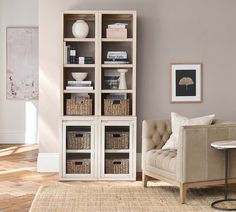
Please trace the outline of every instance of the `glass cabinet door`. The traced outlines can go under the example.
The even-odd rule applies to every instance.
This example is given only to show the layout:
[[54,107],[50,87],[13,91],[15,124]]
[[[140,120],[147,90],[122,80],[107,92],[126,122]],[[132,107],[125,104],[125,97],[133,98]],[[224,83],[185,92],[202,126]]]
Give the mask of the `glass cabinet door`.
[[90,177],[94,176],[95,149],[94,144],[94,122],[71,121],[69,122],[65,122],[63,126],[63,134],[64,139],[63,143],[65,147],[64,158],[64,166],[63,174],[70,177]]
[[133,127],[130,122],[108,121],[102,123],[102,168],[101,173],[102,177],[107,178],[111,178],[115,177],[122,178],[126,178],[132,176],[133,158]]

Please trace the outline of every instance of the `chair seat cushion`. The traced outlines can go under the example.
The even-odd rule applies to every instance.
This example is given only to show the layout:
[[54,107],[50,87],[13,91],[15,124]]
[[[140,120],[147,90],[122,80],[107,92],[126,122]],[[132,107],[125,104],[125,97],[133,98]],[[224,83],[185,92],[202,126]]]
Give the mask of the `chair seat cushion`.
[[150,167],[156,168],[175,174],[176,172],[176,162],[177,150],[175,149],[155,149],[148,151],[146,154],[145,160],[145,164]]

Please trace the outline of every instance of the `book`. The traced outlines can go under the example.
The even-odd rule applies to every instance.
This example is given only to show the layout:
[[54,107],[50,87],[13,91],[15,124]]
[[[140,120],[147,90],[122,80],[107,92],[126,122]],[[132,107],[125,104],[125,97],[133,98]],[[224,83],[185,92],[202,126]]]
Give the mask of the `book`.
[[129,61],[104,61],[104,64],[129,64]]
[[78,57],[79,60],[93,60],[93,57]]
[[125,51],[108,51],[107,54],[107,59],[127,59],[128,57],[127,52]]
[[116,23],[112,24],[109,24],[108,27],[109,28],[121,29],[122,27],[122,29],[127,27],[129,25],[126,23]]
[[93,61],[78,61],[78,64],[93,64]]
[[128,61],[128,59],[116,58],[107,58],[106,61],[118,61],[116,62],[121,61]]
[[84,90],[82,89],[87,90],[93,90],[93,86],[86,87],[74,86],[66,86],[66,90],[74,90],[78,89],[79,90]]
[[87,84],[91,85],[92,83],[92,81],[68,81],[68,84],[74,85],[79,84]]
[[64,44],[64,64],[67,64],[68,60],[67,58],[68,56],[68,50],[67,52],[68,49],[65,41]]
[[71,85],[69,84],[66,86],[71,87],[91,87],[91,84],[77,84]]
[[104,73],[103,80],[103,89],[118,89],[119,85],[120,72],[119,74],[116,69],[104,69],[103,72]]

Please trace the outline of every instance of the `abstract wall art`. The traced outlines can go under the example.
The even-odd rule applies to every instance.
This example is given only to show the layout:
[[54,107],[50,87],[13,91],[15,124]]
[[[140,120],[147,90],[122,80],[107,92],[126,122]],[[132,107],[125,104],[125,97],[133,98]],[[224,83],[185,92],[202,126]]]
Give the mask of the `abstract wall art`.
[[6,36],[7,44],[6,42],[7,51],[6,58],[7,62],[6,79],[6,92],[7,99],[26,100],[34,100],[38,99],[38,37],[38,27],[8,27],[7,30]]

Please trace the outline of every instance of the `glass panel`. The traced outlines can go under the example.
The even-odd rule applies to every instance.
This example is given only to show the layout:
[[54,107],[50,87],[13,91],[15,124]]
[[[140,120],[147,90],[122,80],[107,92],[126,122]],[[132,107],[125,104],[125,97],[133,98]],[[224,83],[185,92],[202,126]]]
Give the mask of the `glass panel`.
[[66,132],[66,145],[68,150],[86,150],[91,149],[91,127],[89,126],[68,126]]
[[67,153],[66,156],[66,173],[69,174],[90,174],[91,172],[91,157],[90,153],[78,153],[80,154]]
[[125,149],[129,149],[129,126],[106,126],[105,129],[105,149],[109,150],[110,149],[115,149],[119,150]]
[[106,153],[105,156],[105,174],[129,174],[129,153]]

